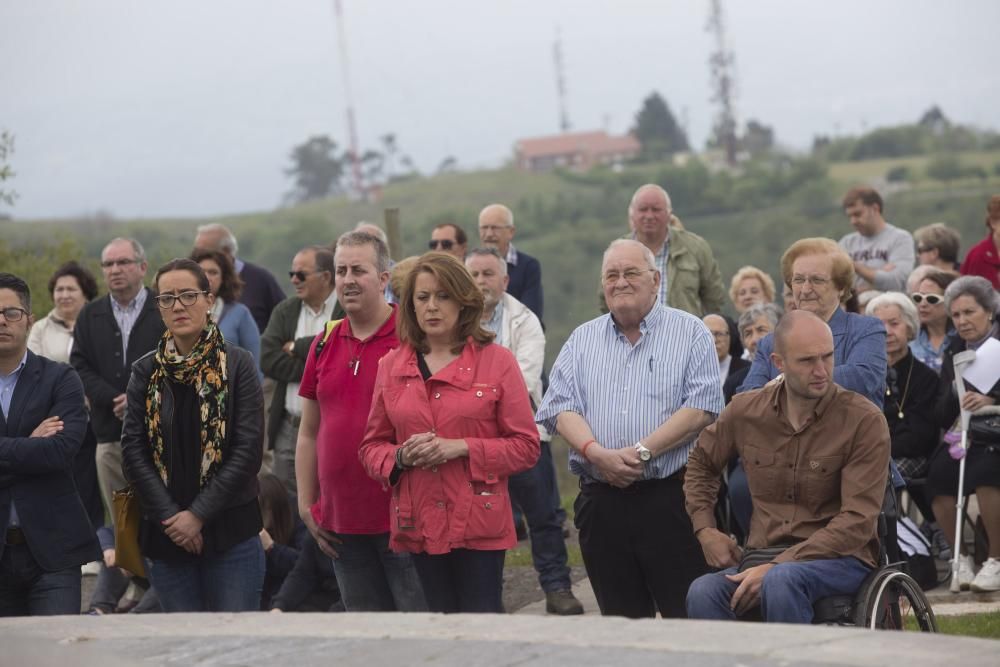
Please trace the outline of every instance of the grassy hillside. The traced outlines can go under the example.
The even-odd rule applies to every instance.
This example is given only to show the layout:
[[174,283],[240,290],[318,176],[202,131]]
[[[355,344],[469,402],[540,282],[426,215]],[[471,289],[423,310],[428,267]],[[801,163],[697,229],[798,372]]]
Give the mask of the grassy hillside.
[[[457,222],[475,239],[477,213],[486,203],[504,202],[514,210],[518,229],[515,244],[542,260],[550,363],[573,327],[595,315],[600,256],[607,244],[627,231],[626,207],[634,188],[647,181],[659,182],[674,194],[674,207],[688,229],[706,237],[714,251],[726,281],[742,265],[755,264],[778,278],[778,261],[783,250],[798,237],[822,235],[838,238],[850,230],[837,202],[847,185],[873,180],[900,163],[909,166],[916,179],[907,189],[887,194],[886,218],[907,230],[941,220],[961,231],[964,249],[983,237],[984,204],[990,193],[1000,192],[1000,179],[970,179],[945,187],[922,176],[927,157],[824,165],[800,163],[748,167],[741,175],[712,174],[702,167],[684,169],[662,165],[578,175],[553,173],[538,175],[505,170],[445,175],[390,185],[378,204],[336,198],[268,212],[242,214],[212,219],[229,224],[240,238],[240,255],[269,267],[283,282],[292,254],[303,245],[329,242],[360,220],[381,221],[383,207],[400,207],[404,248],[409,255],[423,252],[431,228],[442,221]],[[4,239],[11,252],[0,256],[4,263],[28,276],[37,295],[36,312],[45,313],[49,304],[43,288],[55,261],[74,256],[85,256],[95,269],[98,253],[107,240],[118,235],[135,235],[148,249],[152,266],[189,251],[195,227],[208,219],[150,219],[146,220],[25,221],[4,223]],[[963,163],[989,166],[1000,161],[1000,153],[963,154]]]

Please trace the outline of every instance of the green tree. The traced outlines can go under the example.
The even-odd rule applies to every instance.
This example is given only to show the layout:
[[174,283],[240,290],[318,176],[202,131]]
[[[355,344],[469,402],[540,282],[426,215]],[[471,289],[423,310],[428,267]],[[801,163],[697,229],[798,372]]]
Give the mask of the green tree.
[[964,174],[963,166],[957,156],[949,155],[943,155],[933,159],[927,164],[926,173],[929,178],[945,182],[949,182],[961,178]]
[[774,145],[774,132],[772,128],[752,119],[747,121],[745,133],[741,141],[742,147],[753,156],[756,156],[770,152]]
[[673,116],[666,101],[658,93],[652,92],[643,102],[642,107],[636,115],[635,124],[632,132],[641,144],[640,160],[648,162],[659,160],[673,153],[689,150],[688,138]]
[[287,200],[294,203],[336,195],[343,192],[342,179],[347,160],[346,155],[337,156],[337,144],[327,135],[311,136],[305,143],[295,146],[290,155],[292,166],[285,170],[286,174],[294,179],[295,184],[293,188],[286,196]]

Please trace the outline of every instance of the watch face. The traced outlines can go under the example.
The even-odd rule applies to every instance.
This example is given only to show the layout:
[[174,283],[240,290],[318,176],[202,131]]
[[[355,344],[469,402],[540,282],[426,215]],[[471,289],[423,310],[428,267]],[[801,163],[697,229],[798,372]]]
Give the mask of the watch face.
[[651,454],[650,450],[644,448],[639,450],[639,457],[642,462],[648,462],[651,458]]

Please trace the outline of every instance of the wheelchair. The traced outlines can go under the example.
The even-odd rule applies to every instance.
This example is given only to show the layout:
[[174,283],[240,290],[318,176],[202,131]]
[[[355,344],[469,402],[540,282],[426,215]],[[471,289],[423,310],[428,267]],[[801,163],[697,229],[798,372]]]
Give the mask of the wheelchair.
[[[895,525],[898,514],[896,494],[890,480],[887,486],[883,506],[878,518],[879,564],[865,579],[855,594],[830,596],[817,600],[814,604],[813,625],[855,626],[860,628],[903,631],[938,632],[937,621],[930,603],[920,586],[906,571],[906,563],[898,547]],[[720,525],[727,525],[726,521],[731,517],[721,501],[716,508],[716,517]],[[759,609],[750,612],[743,620],[759,620]],[[720,501],[725,491],[724,487],[720,492]]]

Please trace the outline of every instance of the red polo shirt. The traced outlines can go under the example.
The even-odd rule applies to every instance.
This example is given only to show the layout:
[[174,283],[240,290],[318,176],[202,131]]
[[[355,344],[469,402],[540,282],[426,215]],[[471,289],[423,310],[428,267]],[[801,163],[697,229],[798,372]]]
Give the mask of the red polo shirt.
[[319,498],[312,508],[312,513],[318,524],[326,529],[345,534],[374,534],[388,532],[391,493],[367,475],[360,462],[358,453],[366,428],[380,359],[399,344],[396,334],[396,309],[394,305],[392,314],[375,334],[362,342],[353,335],[349,320],[345,319],[333,329],[317,361],[314,349],[324,333],[314,340],[307,359],[299,390],[299,396],[317,401],[321,417],[316,443]]

